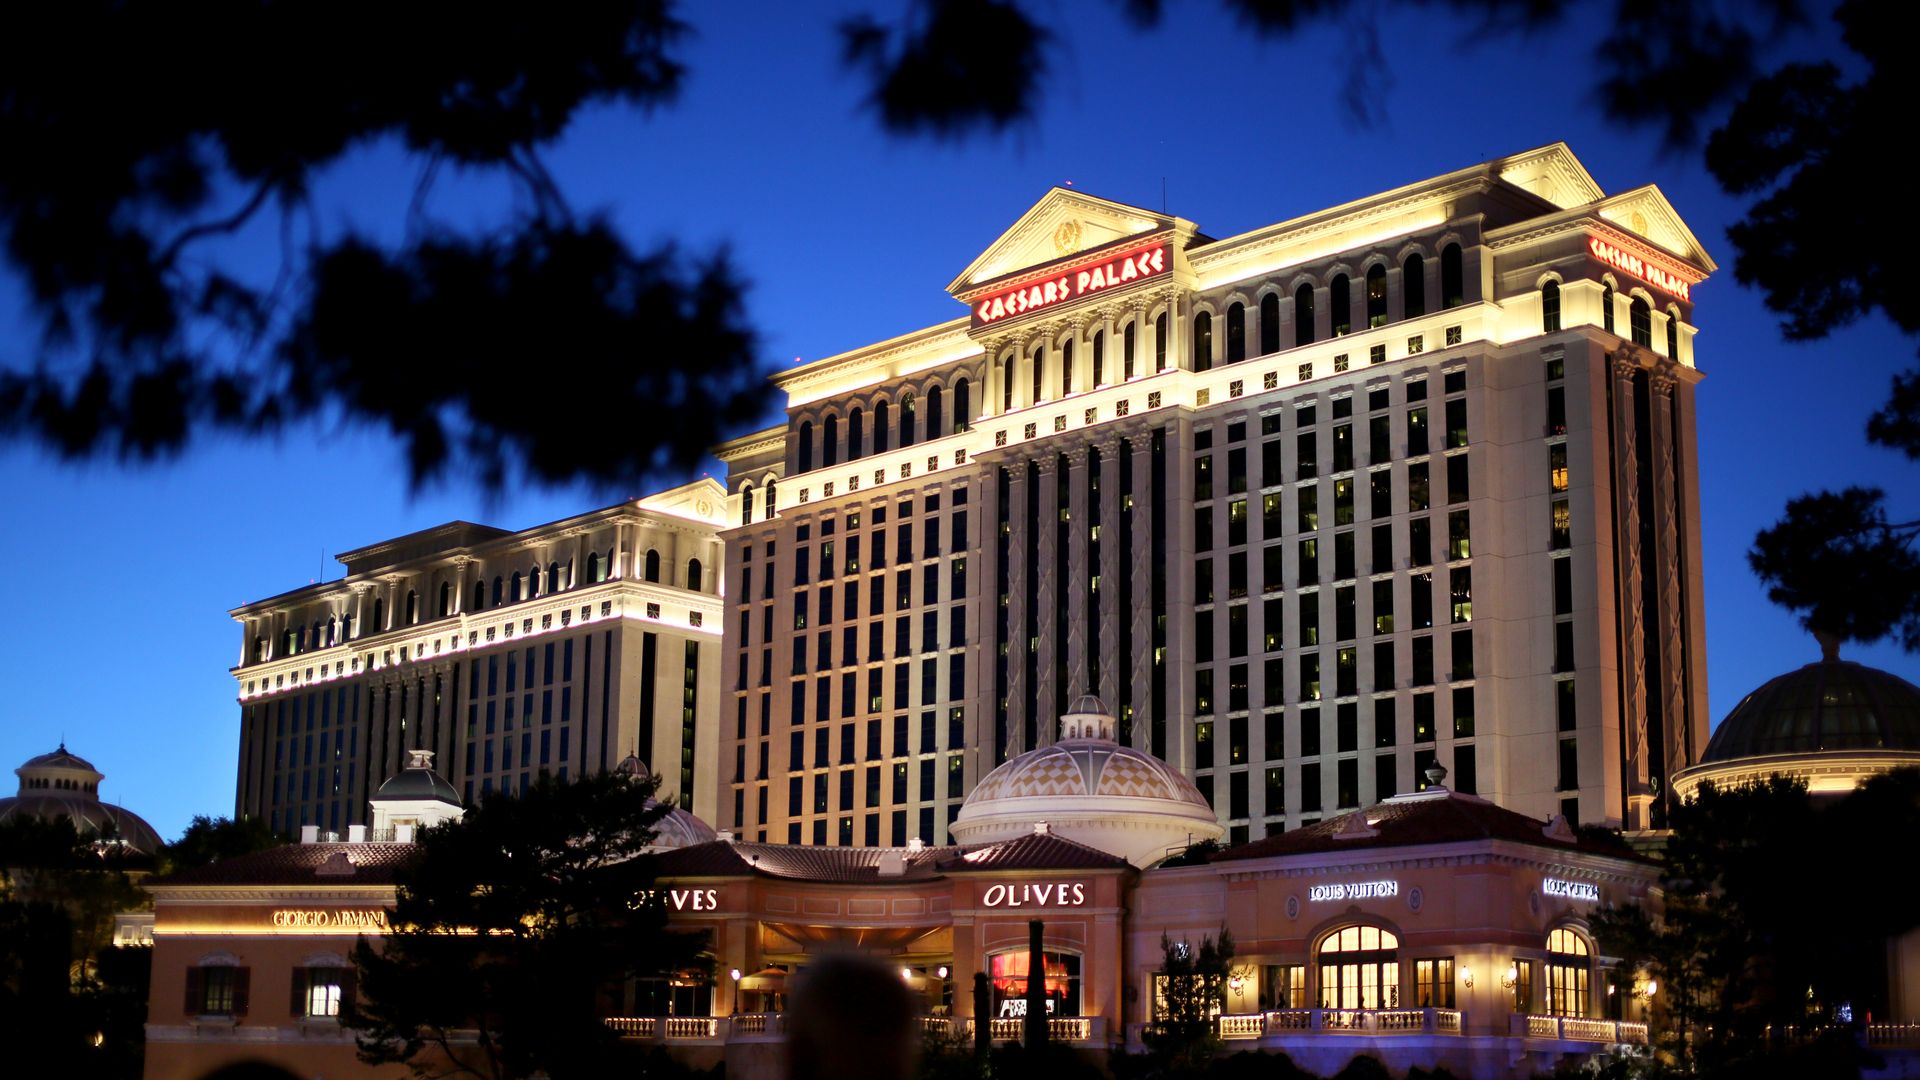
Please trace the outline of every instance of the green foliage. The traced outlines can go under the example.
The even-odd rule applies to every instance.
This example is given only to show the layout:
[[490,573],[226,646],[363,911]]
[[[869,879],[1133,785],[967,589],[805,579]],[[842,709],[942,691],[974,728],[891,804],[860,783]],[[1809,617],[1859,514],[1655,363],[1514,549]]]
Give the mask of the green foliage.
[[1163,935],[1159,1014],[1154,1023],[1148,1025],[1143,1037],[1152,1058],[1151,1076],[1188,1076],[1205,1070],[1221,1046],[1215,1018],[1224,1010],[1227,982],[1234,953],[1232,934],[1224,926],[1217,937],[1203,937],[1198,946]]
[[1213,839],[1206,839],[1191,844],[1176,854],[1160,862],[1161,867],[1173,867],[1203,865],[1210,861],[1211,857],[1223,849],[1220,841]]
[[[400,875],[391,929],[378,950],[363,938],[354,951],[363,1002],[351,1019],[363,1061],[407,1063],[419,1075],[524,1076],[540,1070],[555,1080],[611,1074],[635,1053],[601,1023],[603,997],[629,979],[700,968],[704,937],[667,931],[664,906],[652,892],[652,859],[641,854],[666,806],[648,802],[655,785],[603,773],[564,783],[546,777],[523,795],[492,795],[462,819],[423,832],[418,859]],[[457,1045],[456,1031],[478,1031],[478,1046]]]
[[[1696,798],[1675,810],[1663,873],[1664,915],[1657,923],[1640,907],[1609,908],[1596,913],[1592,924],[1605,952],[1620,957],[1622,973],[1656,979],[1654,1032],[1662,1064],[1681,1069],[1744,1071],[1781,1052],[1791,1033],[1845,1027],[1840,1008],[1850,1006],[1855,1017],[1884,1012],[1885,940],[1920,925],[1920,911],[1884,884],[1885,837],[1907,835],[1920,824],[1920,770],[1905,770],[1875,779],[1841,800],[1816,805],[1798,783],[1780,779],[1725,790],[1704,784]],[[1798,1045],[1797,1053],[1846,1055],[1853,1041],[1840,1029],[1827,1049]]]
[[1890,525],[1884,507],[1885,493],[1879,489],[1850,487],[1840,492],[1821,492],[1791,500],[1782,519],[1758,535],[1747,559],[1767,589],[1769,600],[1797,613],[1808,631],[1841,639],[1870,643],[1892,635],[1909,651],[1920,651],[1920,556],[1914,552],[1915,525]]
[[196,815],[179,839],[165,846],[161,854],[164,874],[200,867],[219,860],[269,849],[292,841],[292,837],[274,832],[262,817],[231,818]]

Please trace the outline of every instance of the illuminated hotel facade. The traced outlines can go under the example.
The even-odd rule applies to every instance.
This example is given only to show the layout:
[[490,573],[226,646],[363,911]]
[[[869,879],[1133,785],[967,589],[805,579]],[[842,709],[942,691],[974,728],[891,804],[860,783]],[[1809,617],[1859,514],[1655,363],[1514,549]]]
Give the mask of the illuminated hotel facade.
[[1715,265],[1656,187],[1607,195],[1558,143],[1226,238],[1203,235],[1192,222],[1062,189],[1050,191],[948,286],[970,315],[779,373],[787,421],[717,448],[729,471],[717,827],[756,842],[859,846],[945,843],[965,795],[1001,761],[1051,740],[1049,720],[1081,693],[1112,704],[1125,743],[1150,751],[1194,779],[1236,844],[1415,790],[1430,763],[1450,769],[1454,787],[1526,814],[1644,829],[1662,823],[1671,774],[1697,761],[1708,735],[1695,430],[1692,290]]
[[719,689],[723,488],[707,479],[675,489],[517,532],[460,521],[343,553],[344,577],[238,607],[230,614],[243,627],[242,660],[233,670],[242,718],[235,810],[291,835],[308,825],[338,836],[370,822],[368,796],[401,770],[412,750],[430,750],[468,805],[494,790],[520,790],[542,772],[564,777],[609,769],[631,753],[649,761],[662,777],[662,795],[713,821],[718,750],[711,728]]

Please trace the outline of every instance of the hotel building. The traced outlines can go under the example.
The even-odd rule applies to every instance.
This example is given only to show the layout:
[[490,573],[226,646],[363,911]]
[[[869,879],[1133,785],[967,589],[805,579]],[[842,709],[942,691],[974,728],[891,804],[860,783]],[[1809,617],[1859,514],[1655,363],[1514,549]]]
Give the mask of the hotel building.
[[230,613],[243,627],[238,683],[241,731],[236,813],[264,818],[276,830],[293,833],[308,825],[335,836],[369,822],[368,795],[401,770],[410,750],[430,750],[468,805],[493,789],[520,790],[545,771],[560,777],[611,768],[631,753],[646,759],[662,778],[662,797],[713,821],[719,753],[712,731],[720,678],[722,523],[725,490],[709,479],[664,492],[517,532],[459,521],[343,553],[344,577],[238,607]]
[[946,844],[965,795],[997,764],[1052,740],[1051,720],[1081,693],[1112,704],[1123,743],[1149,751],[1192,779],[1236,844],[1418,790],[1430,764],[1450,770],[1453,788],[1527,815],[1645,828],[1662,824],[1672,773],[1698,761],[1708,733],[1695,436],[1693,288],[1716,266],[1657,187],[1605,194],[1565,145],[1553,144],[1221,239],[1189,221],[1059,188],[1049,192],[947,286],[967,316],[778,373],[787,420],[717,448],[729,469],[716,825],[748,841],[843,846]]

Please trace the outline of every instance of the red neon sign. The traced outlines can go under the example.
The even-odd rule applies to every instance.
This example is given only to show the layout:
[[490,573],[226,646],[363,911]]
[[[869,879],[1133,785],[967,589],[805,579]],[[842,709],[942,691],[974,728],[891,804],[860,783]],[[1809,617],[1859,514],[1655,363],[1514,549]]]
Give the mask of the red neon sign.
[[1112,288],[1167,273],[1171,268],[1170,248],[1164,244],[1125,253],[1102,257],[1062,270],[1056,275],[996,292],[977,301],[973,310],[973,325],[977,327],[1041,310]]
[[1589,247],[1591,254],[1599,261],[1656,286],[1683,300],[1690,300],[1690,285],[1676,274],[1624,251],[1596,237],[1589,237]]

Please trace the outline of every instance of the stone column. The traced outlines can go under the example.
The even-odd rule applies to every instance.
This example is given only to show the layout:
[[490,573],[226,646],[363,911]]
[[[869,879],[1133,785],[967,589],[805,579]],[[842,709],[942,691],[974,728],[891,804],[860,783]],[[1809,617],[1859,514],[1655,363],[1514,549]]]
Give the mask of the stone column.
[[1099,620],[1100,632],[1099,681],[1094,690],[1108,707],[1118,714],[1119,674],[1124,668],[1119,652],[1121,619],[1128,616],[1119,609],[1120,577],[1126,561],[1120,549],[1120,442],[1117,432],[1106,431],[1101,434],[1098,446],[1101,464],[1099,565],[1094,570],[1100,577],[1100,587],[1095,596],[1098,610],[1088,615]]
[[1150,747],[1152,699],[1153,625],[1151,586],[1153,573],[1151,488],[1152,460],[1151,434],[1145,425],[1135,425],[1120,433],[1131,441],[1133,458],[1132,473],[1134,484],[1134,518],[1132,551],[1127,552],[1133,589],[1132,610],[1125,615],[1132,620],[1131,637],[1134,655],[1132,665],[1132,701],[1134,705],[1131,745],[1141,748]]
[[1620,665],[1625,674],[1621,712],[1624,751],[1623,778],[1627,789],[1622,794],[1629,812],[1628,828],[1648,828],[1645,818],[1650,792],[1646,721],[1649,690],[1645,682],[1644,652],[1646,645],[1642,591],[1643,573],[1639,540],[1641,515],[1646,511],[1639,503],[1639,493],[1633,377],[1640,365],[1631,348],[1623,348],[1609,356],[1613,387],[1613,431],[1617,456],[1614,468],[1618,531],[1616,535],[1620,582],[1617,602],[1620,630]]
[[[1090,526],[1088,446],[1082,444],[1067,450],[1069,499],[1067,569],[1065,579],[1058,584],[1067,596],[1067,690],[1069,701],[1075,695],[1090,692],[1087,620],[1096,613],[1089,611],[1088,579],[1095,570],[1088,562],[1088,530]],[[1068,702],[1058,702],[1063,708]]]
[[1026,598],[1026,576],[1033,571],[1024,556],[1027,534],[1034,524],[1027,519],[1027,462],[1018,459],[1008,462],[1009,488],[1008,598],[1007,685],[1007,752],[1010,757],[1029,748],[1024,743],[1026,708],[1026,656],[1028,644]]
[[1038,647],[1035,666],[1037,678],[1035,733],[1038,746],[1050,745],[1055,738],[1060,705],[1056,691],[1056,665],[1067,643],[1061,640],[1057,616],[1058,591],[1065,586],[1058,571],[1058,461],[1055,453],[1049,451],[1036,461],[1039,488],[1037,495],[1038,516],[1030,525],[1036,532],[1036,566],[1029,571],[1037,575],[1035,622],[1038,628]]

